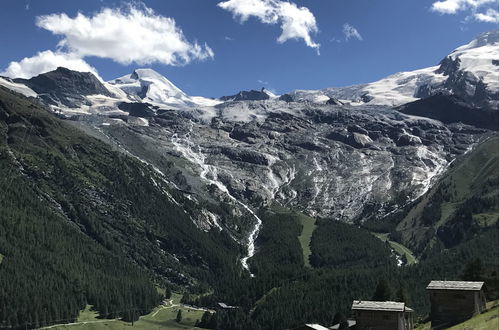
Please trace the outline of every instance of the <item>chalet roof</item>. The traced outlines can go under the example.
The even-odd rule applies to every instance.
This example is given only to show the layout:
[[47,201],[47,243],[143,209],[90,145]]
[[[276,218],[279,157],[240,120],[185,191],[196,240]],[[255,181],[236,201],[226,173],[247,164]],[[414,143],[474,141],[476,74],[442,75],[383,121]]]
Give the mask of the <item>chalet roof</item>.
[[478,291],[482,289],[484,282],[449,281],[431,281],[427,287],[428,290],[455,290]]
[[[356,321],[354,320],[347,320],[348,324],[348,328],[352,328],[356,325]],[[331,327],[329,328],[332,330],[338,330],[340,326],[340,324],[337,324]]]
[[318,330],[329,330],[329,329],[325,327],[318,324],[307,324],[305,325],[311,329]]
[[362,301],[354,301],[352,306],[352,310],[361,310],[384,311],[392,311],[402,312],[404,311],[411,312],[414,311],[410,308],[405,306],[405,303],[401,302],[386,301],[380,302],[382,301]]

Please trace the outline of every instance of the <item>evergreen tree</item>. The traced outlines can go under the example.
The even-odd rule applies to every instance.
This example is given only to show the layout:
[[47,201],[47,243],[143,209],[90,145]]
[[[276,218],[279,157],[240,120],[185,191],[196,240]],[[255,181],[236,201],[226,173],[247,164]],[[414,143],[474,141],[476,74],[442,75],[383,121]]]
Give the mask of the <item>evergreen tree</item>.
[[179,323],[182,321],[182,312],[179,308],[177,315],[176,316],[176,322]]
[[334,317],[333,319],[333,323],[334,325],[339,324],[339,329],[348,329],[348,323],[347,319],[342,312],[337,312]]
[[392,295],[390,286],[385,278],[382,278],[378,283],[375,291],[372,298],[373,301],[388,301],[390,300]]
[[171,288],[168,286],[166,287],[165,288],[165,299],[170,299],[172,294]]
[[395,297],[395,301],[399,302],[403,302],[407,303],[407,297],[406,292],[402,284],[400,284],[396,292]]
[[339,326],[339,330],[342,330],[349,329],[349,325],[347,320],[345,319],[341,321]]
[[477,258],[467,263],[461,276],[462,279],[466,281],[481,281],[483,278],[483,267],[482,262],[480,258]]

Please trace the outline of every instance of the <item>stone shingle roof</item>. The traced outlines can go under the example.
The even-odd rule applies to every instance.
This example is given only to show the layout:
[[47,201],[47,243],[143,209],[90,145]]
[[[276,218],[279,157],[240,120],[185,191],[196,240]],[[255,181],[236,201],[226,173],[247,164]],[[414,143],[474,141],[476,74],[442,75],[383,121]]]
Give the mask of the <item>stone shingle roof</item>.
[[352,310],[365,310],[388,311],[398,311],[402,312],[405,311],[412,312],[412,309],[405,306],[405,303],[401,302],[386,301],[380,302],[382,301],[362,301],[354,301],[352,306]]
[[427,287],[428,290],[455,290],[478,291],[482,289],[484,282],[476,282],[456,281],[431,281]]

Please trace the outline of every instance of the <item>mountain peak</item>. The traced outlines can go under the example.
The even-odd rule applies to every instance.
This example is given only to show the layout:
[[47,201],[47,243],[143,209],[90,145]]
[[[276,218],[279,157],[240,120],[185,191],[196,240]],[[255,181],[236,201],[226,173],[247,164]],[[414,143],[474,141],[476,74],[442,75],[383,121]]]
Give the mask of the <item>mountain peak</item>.
[[59,67],[55,70],[43,73],[29,79],[14,79],[14,82],[21,83],[25,85],[35,92],[49,104],[58,106],[62,105],[71,108],[77,108],[83,105],[89,104],[85,97],[89,95],[98,95],[113,96],[110,92],[95,75],[90,72],[83,72],[71,70],[63,67]]
[[131,75],[130,76],[131,79],[137,79],[135,80],[142,79],[156,79],[161,80],[166,79],[167,81],[166,77],[165,77],[156,71],[150,68],[143,68],[139,69],[135,69]]
[[131,74],[109,81],[110,84],[122,90],[137,101],[151,103],[160,106],[166,106],[170,108],[185,108],[203,105],[210,106],[220,103],[220,102],[200,97],[192,97],[188,95],[164,76],[152,69],[148,68],[143,68],[139,69],[135,69]]
[[477,48],[489,45],[493,45],[497,43],[499,43],[499,29],[495,30],[491,31],[485,32],[479,35],[474,39],[472,41],[465,45],[459,47],[453,52],[460,51],[468,50],[470,49]]

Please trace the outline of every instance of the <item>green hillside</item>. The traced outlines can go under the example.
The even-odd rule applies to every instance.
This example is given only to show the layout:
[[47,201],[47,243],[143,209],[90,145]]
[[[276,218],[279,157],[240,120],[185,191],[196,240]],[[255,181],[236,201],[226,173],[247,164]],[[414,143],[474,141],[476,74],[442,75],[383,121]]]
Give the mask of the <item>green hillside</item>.
[[[190,218],[198,216],[200,206],[190,201],[177,191],[170,189],[153,169],[97,140],[86,135],[48,112],[38,104],[0,87],[0,203],[0,253],[3,259],[0,266],[0,326],[42,326],[63,320],[71,322],[86,304],[92,304],[103,317],[116,317],[135,318],[152,310],[161,300],[154,286],[191,288],[213,284],[219,277],[241,272],[237,262],[240,249],[229,236],[214,231],[206,233],[197,228]],[[223,217],[232,211],[215,205],[204,206]]]
[[452,247],[469,238],[480,231],[495,225],[499,217],[499,165],[499,137],[495,136],[475,147],[475,149],[455,162],[448,171],[430,191],[400,214],[401,220],[392,236],[418,254],[424,253],[431,249],[439,249]]
[[[205,311],[200,309],[192,308],[180,304],[180,295],[175,295],[168,302],[153,309],[149,314],[141,316],[140,318],[132,323],[117,319],[102,319],[98,317],[98,313],[95,312],[90,305],[80,312],[77,320],[73,324],[56,325],[47,327],[43,329],[61,330],[63,329],[78,330],[112,330],[133,329],[138,330],[157,329],[180,330],[189,329],[187,330],[200,329],[195,327],[196,321],[201,320]],[[182,320],[179,322],[176,321],[176,317],[179,310],[182,312]]]
[[[487,310],[484,312],[464,322],[449,328],[451,330],[495,330],[499,329],[499,302],[498,300],[487,303]],[[418,325],[415,329],[418,330],[431,330],[431,323],[430,322]]]
[[499,329],[499,301],[494,301],[488,304],[487,303],[488,307],[487,311],[472,318],[458,325],[448,328],[451,330],[495,330]]
[[[91,304],[95,309],[80,316],[87,319],[66,327],[91,327],[126,328],[133,319],[137,327],[154,329],[159,327],[190,328],[201,313],[187,311],[180,325],[174,321],[175,308],[160,306],[163,299],[156,288],[175,290],[183,293],[181,304],[203,306],[212,309],[220,302],[239,307],[234,311],[219,311],[209,323],[215,328],[242,330],[287,329],[307,322],[331,325],[336,316],[349,315],[352,299],[371,299],[379,282],[388,282],[387,299],[406,300],[420,318],[428,316],[429,302],[425,289],[431,279],[459,279],[469,275],[466,270],[469,263],[479,257],[484,267],[476,276],[485,278],[492,293],[496,295],[499,282],[497,264],[499,229],[494,218],[497,193],[497,171],[488,160],[494,150],[493,139],[479,147],[451,169],[451,181],[440,184],[431,192],[432,196],[447,196],[438,203],[439,218],[428,225],[421,225],[423,216],[415,216],[412,223],[400,227],[400,237],[405,238],[411,249],[435,238],[438,248],[418,256],[418,263],[398,267],[389,244],[373,236],[369,230],[330,219],[311,219],[292,210],[272,208],[257,210],[263,224],[258,236],[256,253],[249,261],[254,278],[241,268],[240,258],[246,249],[225,232],[200,230],[195,223],[204,209],[218,215],[222,223],[232,224],[253,223],[243,216],[235,219],[230,204],[213,205],[206,201],[193,202],[181,192],[171,188],[155,170],[132,157],[82,132],[29,99],[0,88],[0,241],[0,328],[19,329],[77,322],[81,310]],[[461,221],[459,209],[471,206],[472,214]],[[419,207],[425,211],[438,197],[428,197],[429,202]],[[463,233],[463,238],[449,241],[450,234]],[[417,236],[421,230],[433,229],[427,236]],[[442,218],[442,204],[451,215]],[[395,232],[388,238],[394,242],[398,240]]]

